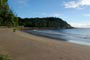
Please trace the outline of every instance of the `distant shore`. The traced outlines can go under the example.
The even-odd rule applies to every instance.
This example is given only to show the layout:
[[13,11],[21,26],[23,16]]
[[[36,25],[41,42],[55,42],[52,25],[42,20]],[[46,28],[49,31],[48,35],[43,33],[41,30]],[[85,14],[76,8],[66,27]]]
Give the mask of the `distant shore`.
[[[28,27],[20,26],[19,29],[22,30],[51,30],[62,29],[66,29],[66,28],[62,28],[56,27],[58,28],[54,27]],[[74,29],[74,27],[70,27],[72,28],[67,28],[68,29]]]
[[86,46],[77,44],[70,43],[63,41],[59,41],[57,40],[44,37],[42,37],[30,34],[23,32],[18,31],[14,32],[11,31],[13,30],[0,29],[0,54],[9,54],[7,55],[11,56],[12,60],[90,60],[90,46]]

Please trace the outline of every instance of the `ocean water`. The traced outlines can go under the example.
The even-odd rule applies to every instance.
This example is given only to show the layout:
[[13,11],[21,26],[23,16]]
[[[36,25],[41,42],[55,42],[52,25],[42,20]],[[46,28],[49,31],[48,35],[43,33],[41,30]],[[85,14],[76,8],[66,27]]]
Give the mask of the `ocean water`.
[[34,34],[45,36],[58,39],[58,40],[61,39],[62,39],[68,42],[75,43],[79,44],[88,45],[90,46],[90,28],[79,28],[75,29],[65,29],[51,30],[27,30],[27,32],[30,32]]

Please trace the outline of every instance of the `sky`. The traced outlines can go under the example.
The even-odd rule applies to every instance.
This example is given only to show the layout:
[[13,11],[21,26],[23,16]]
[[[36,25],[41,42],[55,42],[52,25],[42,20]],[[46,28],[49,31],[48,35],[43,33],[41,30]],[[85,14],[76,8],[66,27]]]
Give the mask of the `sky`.
[[24,18],[28,18],[27,17],[29,18],[34,17],[32,18],[37,17],[57,17],[61,18],[66,21],[70,24],[75,27],[90,27],[90,0],[9,0],[8,3],[10,7],[14,12],[17,16]]

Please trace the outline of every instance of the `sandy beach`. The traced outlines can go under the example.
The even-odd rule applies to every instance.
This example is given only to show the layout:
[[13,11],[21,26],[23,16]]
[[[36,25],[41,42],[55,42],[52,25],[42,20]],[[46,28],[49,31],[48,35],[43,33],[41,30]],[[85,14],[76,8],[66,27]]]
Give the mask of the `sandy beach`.
[[7,29],[0,29],[0,55],[9,55],[12,59],[13,60],[90,60],[90,46],[81,45],[72,43],[69,43],[64,41],[60,41],[53,39],[43,37],[37,36],[23,32],[18,31],[16,32],[12,32],[11,30]]

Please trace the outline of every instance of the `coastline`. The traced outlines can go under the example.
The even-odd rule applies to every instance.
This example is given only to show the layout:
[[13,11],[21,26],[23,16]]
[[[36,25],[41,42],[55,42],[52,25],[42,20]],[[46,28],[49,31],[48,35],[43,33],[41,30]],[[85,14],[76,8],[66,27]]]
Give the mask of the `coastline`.
[[[34,30],[22,30],[22,32],[25,32],[25,33],[32,34],[32,35],[40,36],[40,37],[45,37],[51,39],[59,40],[59,41],[65,41],[65,42],[69,42],[69,43],[81,44],[82,45],[90,46],[89,42],[87,42],[88,40],[87,41],[83,41],[82,38],[78,40],[78,39],[75,39],[75,38],[74,39],[72,38],[72,39],[65,38],[68,36],[64,37],[64,36],[62,36],[62,34],[59,35],[59,36],[57,34],[52,34],[54,31],[52,33],[47,33],[48,31],[45,31],[45,33],[43,31],[39,32],[39,30],[36,30],[34,31]],[[77,36],[76,37],[78,38]],[[73,36],[71,35],[71,36]],[[75,36],[75,35],[74,35]],[[58,36],[58,37],[57,36]],[[61,36],[62,36],[62,37]],[[80,36],[79,36],[80,37]],[[82,37],[82,36],[81,36]],[[81,41],[80,41],[81,40]]]
[[0,54],[7,54],[11,56],[12,58],[12,60],[90,60],[90,46],[81,45],[67,42],[63,41],[59,41],[57,40],[44,37],[34,35],[19,31],[15,32],[13,32],[10,30],[0,30]]
[[[89,45],[84,45],[85,44],[73,43],[73,42],[70,42],[69,41],[61,38],[54,38],[55,37],[45,36],[45,35],[36,34],[32,32],[21,31],[21,30],[19,30],[15,33],[19,35],[20,34],[20,36],[26,37],[25,38],[30,38],[31,39],[31,37],[33,38],[33,40],[36,40],[34,38],[38,38],[36,39],[37,40],[37,39],[43,40],[44,39],[45,40],[46,39],[46,40],[49,40],[51,43],[52,41],[61,43],[60,42],[68,43],[68,44],[75,44],[75,45],[80,45],[80,46],[89,46]],[[32,36],[30,37],[30,36]]]
[[60,38],[53,37],[45,35],[39,34],[35,32],[35,33],[31,31],[32,32],[29,31],[28,33],[27,30],[23,30],[25,31],[21,31],[27,33],[27,34],[31,34],[36,36],[43,37],[47,38],[52,39],[63,41],[67,41],[67,40]]

